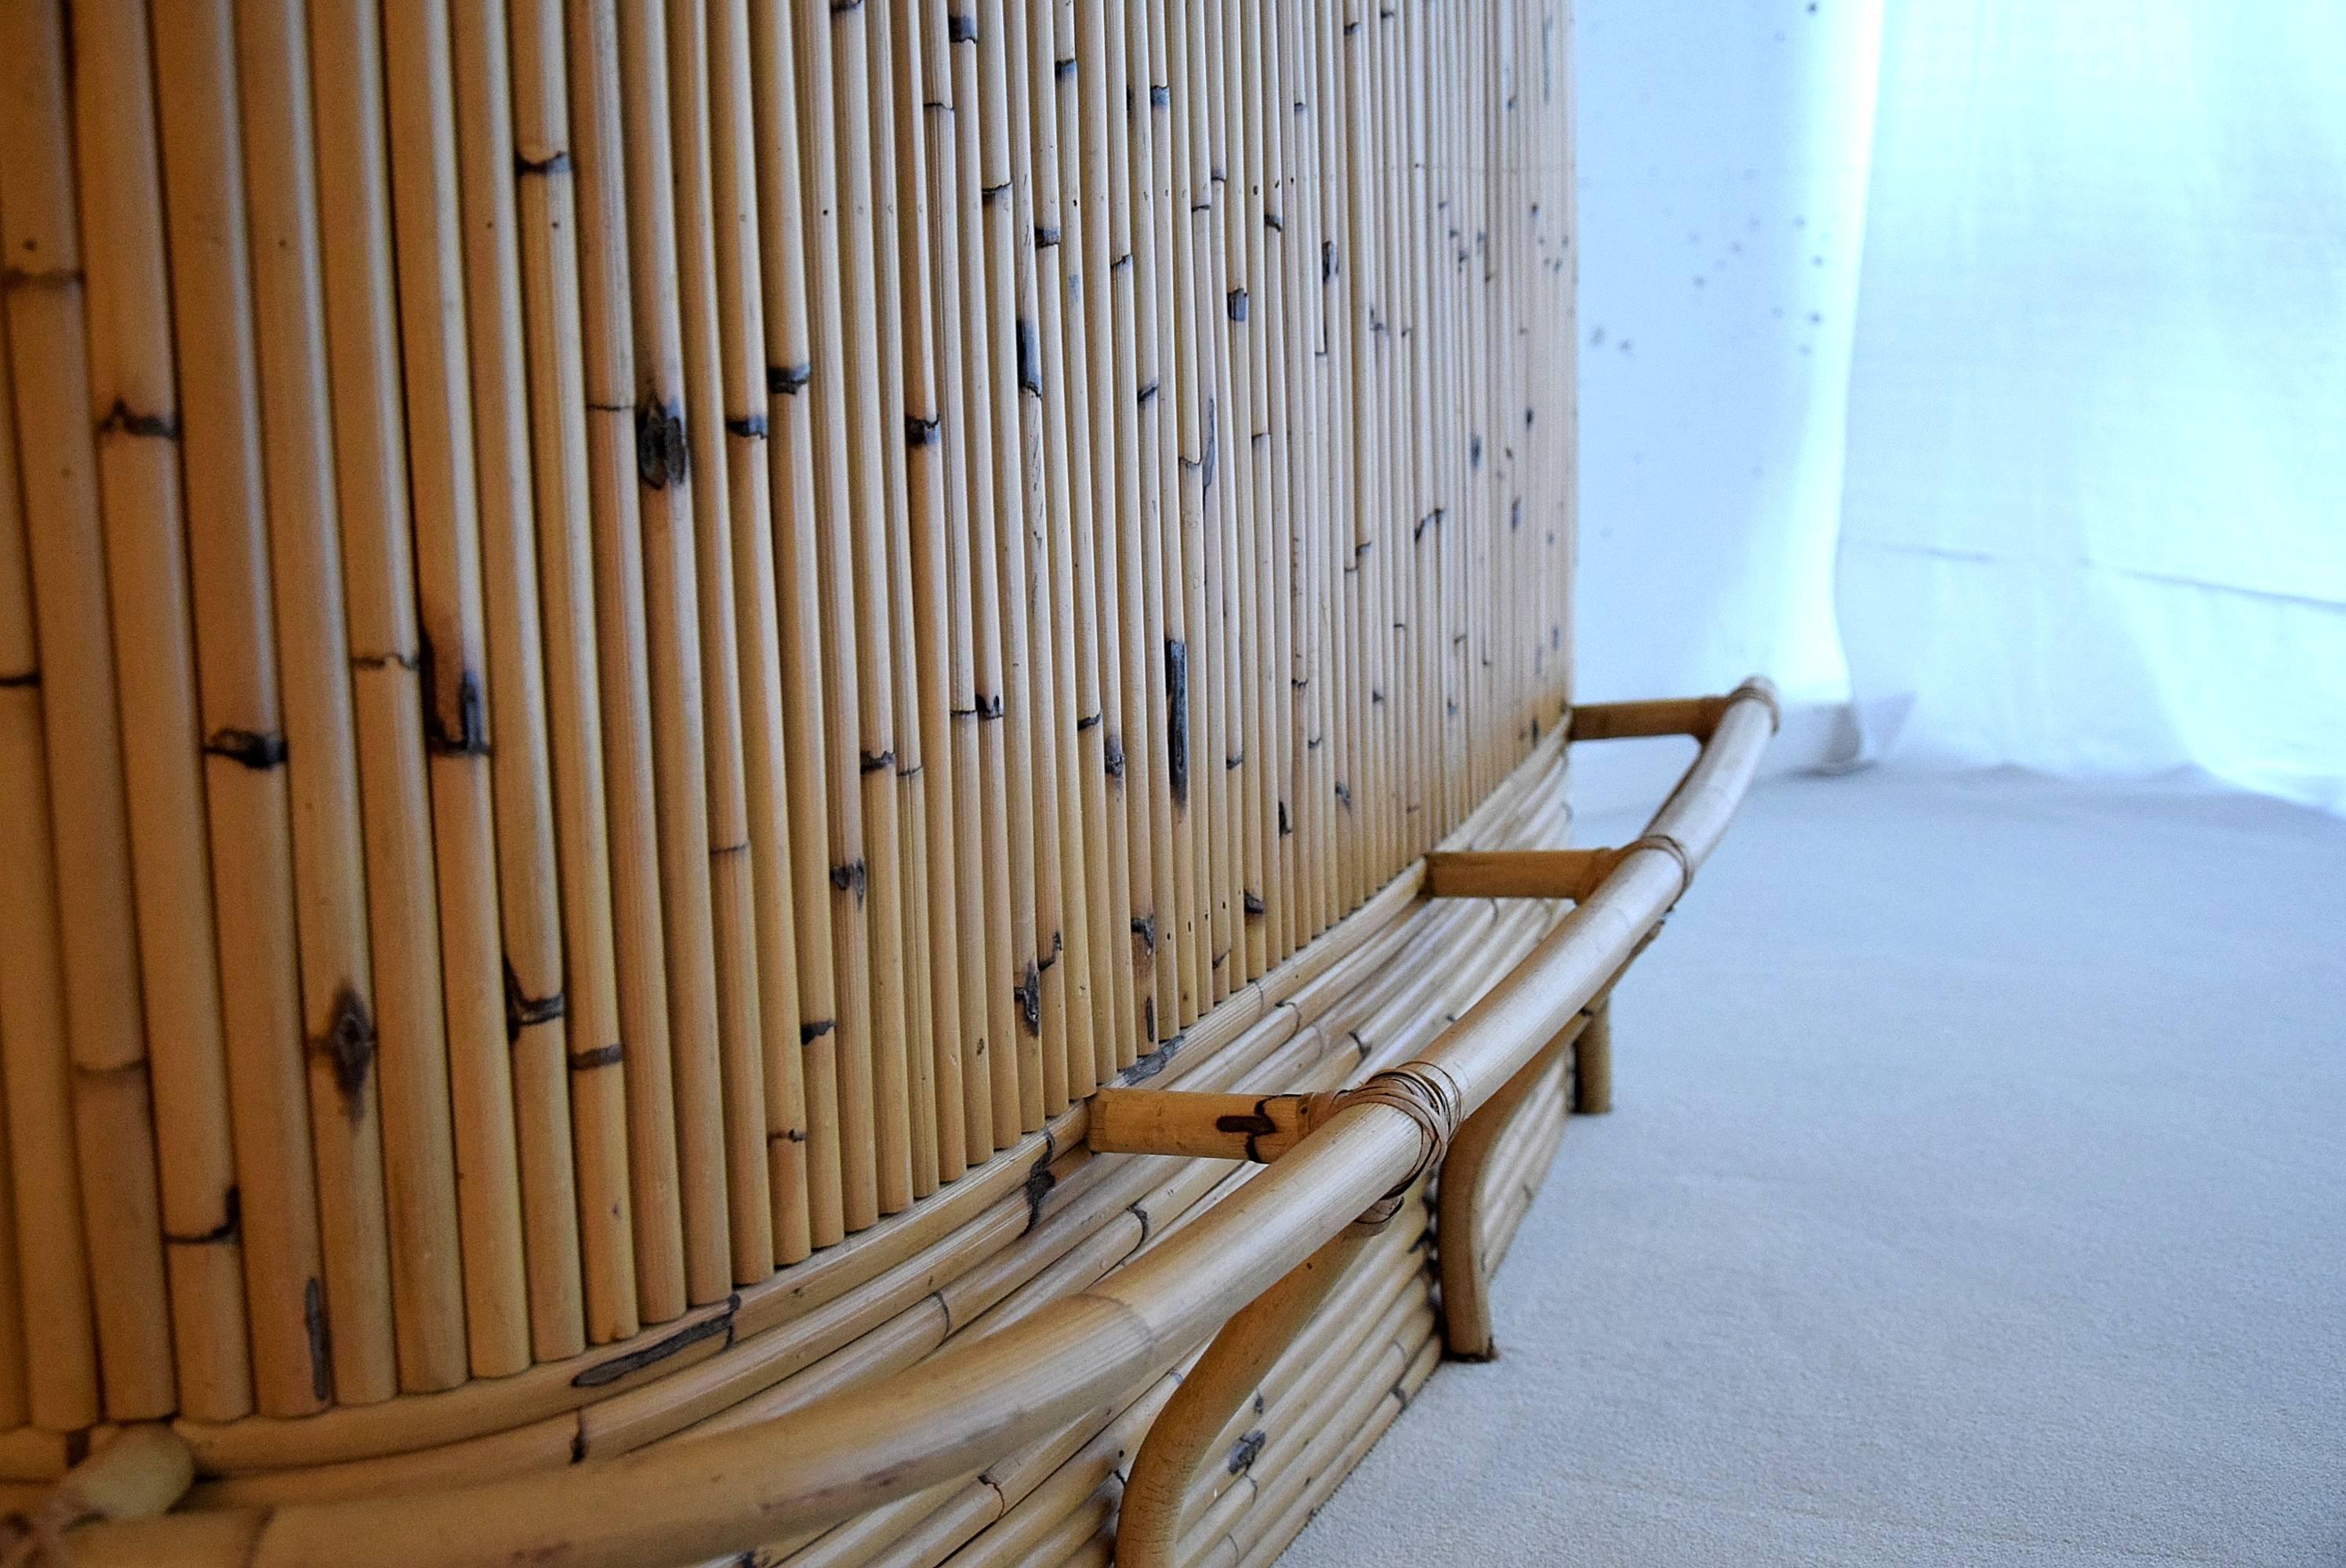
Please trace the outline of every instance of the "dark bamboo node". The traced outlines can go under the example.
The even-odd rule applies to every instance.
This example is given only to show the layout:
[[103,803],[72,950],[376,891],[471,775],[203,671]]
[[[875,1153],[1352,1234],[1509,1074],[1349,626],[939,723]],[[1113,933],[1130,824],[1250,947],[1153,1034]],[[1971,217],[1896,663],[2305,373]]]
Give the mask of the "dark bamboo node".
[[282,734],[230,728],[214,731],[202,745],[204,754],[220,758],[256,771],[265,771],[284,765],[288,756],[287,743]]
[[178,415],[171,413],[152,413],[133,410],[123,399],[117,399],[95,427],[100,436],[113,435],[177,441],[181,433]]
[[544,996],[533,997],[527,993],[509,957],[504,962],[504,993],[508,1044],[516,1044],[525,1029],[563,1019],[567,1013],[565,994],[559,989]]
[[648,489],[658,490],[686,482],[688,476],[688,447],[681,406],[649,394],[637,409],[637,462],[639,479]]
[[366,1093],[378,1041],[367,1007],[353,987],[345,983],[336,989],[324,1032],[311,1042],[311,1048],[329,1063],[345,1113],[356,1118],[366,1112]]
[[217,1224],[204,1231],[191,1234],[165,1231],[162,1238],[171,1246],[192,1247],[218,1246],[238,1240],[241,1227],[241,1200],[239,1187],[231,1184],[225,1189],[221,1202],[222,1217]]

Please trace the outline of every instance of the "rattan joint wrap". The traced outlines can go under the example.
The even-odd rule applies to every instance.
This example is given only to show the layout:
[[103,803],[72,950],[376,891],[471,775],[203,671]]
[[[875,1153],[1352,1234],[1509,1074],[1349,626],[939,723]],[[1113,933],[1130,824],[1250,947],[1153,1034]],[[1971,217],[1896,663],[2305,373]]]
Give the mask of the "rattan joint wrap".
[[1694,863],[1684,845],[1668,834],[1648,832],[1621,848],[1616,858],[1617,864],[1640,850],[1649,850],[1668,854],[1678,865],[1680,881],[1679,891],[1670,902],[1673,909],[1690,889],[1694,875]]
[[1418,1059],[1379,1073],[1351,1088],[1308,1097],[1303,1121],[1307,1128],[1323,1125],[1341,1113],[1358,1105],[1378,1105],[1398,1111],[1415,1123],[1421,1140],[1419,1157],[1405,1176],[1360,1216],[1354,1225],[1373,1232],[1391,1223],[1409,1189],[1441,1164],[1464,1115],[1465,1094],[1454,1077],[1437,1064]]

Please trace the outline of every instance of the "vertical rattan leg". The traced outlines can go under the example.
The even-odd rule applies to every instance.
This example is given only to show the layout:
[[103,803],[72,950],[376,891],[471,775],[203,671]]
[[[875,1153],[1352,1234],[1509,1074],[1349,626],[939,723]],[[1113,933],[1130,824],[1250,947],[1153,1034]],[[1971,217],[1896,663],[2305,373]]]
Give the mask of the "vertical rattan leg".
[[1484,1197],[1485,1177],[1506,1135],[1535,1100],[1539,1084],[1555,1068],[1559,1052],[1571,1050],[1588,1025],[1586,1013],[1519,1071],[1502,1090],[1464,1123],[1453,1143],[1439,1177],[1436,1247],[1443,1297],[1442,1318],[1446,1358],[1483,1362],[1497,1356],[1488,1292],[1493,1262],[1484,1242],[1489,1227],[1490,1207]]
[[1604,1115],[1612,1110],[1612,1064],[1609,996],[1600,999],[1591,1009],[1587,1025],[1581,1034],[1576,1046],[1576,1085],[1574,1110],[1581,1115]]

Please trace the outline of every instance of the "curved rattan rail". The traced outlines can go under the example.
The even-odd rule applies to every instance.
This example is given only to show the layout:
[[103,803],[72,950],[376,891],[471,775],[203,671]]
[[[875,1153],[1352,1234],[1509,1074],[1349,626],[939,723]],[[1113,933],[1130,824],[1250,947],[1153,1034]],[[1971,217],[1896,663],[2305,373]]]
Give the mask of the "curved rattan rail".
[[[670,1441],[623,1458],[436,1492],[257,1510],[225,1510],[92,1526],[73,1537],[78,1568],[180,1563],[196,1568],[628,1568],[707,1561],[831,1522],[968,1471],[1086,1411],[1105,1409],[1166,1369],[1419,1167],[1427,1154],[1423,1122],[1387,1104],[1350,1104],[1232,1196],[1109,1278],[990,1338],[949,1347],[912,1370],[752,1427]],[[1721,837],[1754,776],[1776,719],[1774,692],[1759,681],[1650,728],[1592,722],[1587,738],[1691,731],[1702,740],[1700,754],[1638,840],[1612,858],[1601,880],[1513,972],[1422,1054],[1456,1085],[1461,1117],[1487,1103],[1590,1003],[1675,904]]]

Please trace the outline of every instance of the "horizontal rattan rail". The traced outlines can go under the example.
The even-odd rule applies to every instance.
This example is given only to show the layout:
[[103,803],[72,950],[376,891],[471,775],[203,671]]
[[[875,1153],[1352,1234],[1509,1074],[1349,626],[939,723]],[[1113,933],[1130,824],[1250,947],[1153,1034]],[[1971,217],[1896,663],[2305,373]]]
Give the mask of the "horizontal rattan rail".
[[[704,1562],[846,1517],[970,1471],[1083,1412],[1109,1406],[1155,1379],[1429,1162],[1427,1121],[1380,1100],[1347,1105],[1229,1199],[1106,1280],[989,1338],[952,1345],[915,1369],[872,1386],[850,1389],[765,1423],[663,1443],[629,1456],[461,1488],[269,1510],[230,1509],[90,1526],[73,1536],[78,1568],[180,1563],[195,1568],[633,1568]],[[1425,1050],[1419,1063],[1454,1092],[1440,1137],[1494,1097],[1584,1012],[1655,931],[1722,836],[1754,777],[1777,718],[1773,689],[1756,681],[1724,697],[1609,709],[1598,736],[1697,733],[1702,750],[1642,835],[1515,970]]]

